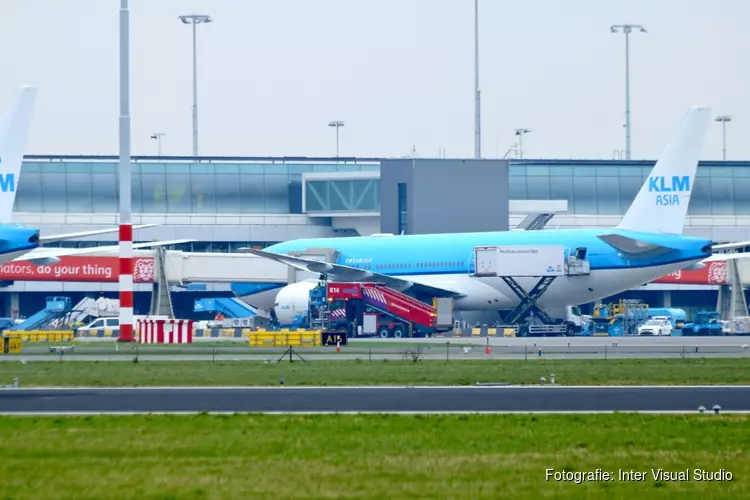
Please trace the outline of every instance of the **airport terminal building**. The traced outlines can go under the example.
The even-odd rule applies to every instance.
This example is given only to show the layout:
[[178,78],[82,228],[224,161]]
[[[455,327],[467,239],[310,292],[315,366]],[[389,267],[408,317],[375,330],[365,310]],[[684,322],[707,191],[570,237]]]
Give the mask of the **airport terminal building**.
[[[503,185],[503,175],[476,188],[478,174],[466,166],[466,181],[449,193],[426,177],[413,176],[407,189],[407,181],[387,177],[381,193],[381,166],[388,162],[407,170],[414,160],[367,158],[300,158],[156,157],[133,157],[133,224],[157,223],[159,227],[137,231],[135,241],[187,238],[197,240],[174,249],[199,252],[233,252],[246,245],[259,248],[290,239],[319,237],[368,235],[381,232],[412,234],[419,229],[406,222],[419,220],[424,228],[436,225],[429,219],[441,217],[440,206],[460,206],[487,199],[488,206],[504,208],[508,216],[480,221],[482,230],[504,230],[518,226],[532,213],[554,214],[545,228],[612,227],[618,223],[652,168],[654,161],[556,160],[496,160],[499,169],[506,168],[507,185]],[[40,228],[45,235],[117,225],[117,157],[83,156],[26,156],[15,203],[15,222]],[[685,233],[721,241],[750,240],[750,162],[701,162],[693,189]],[[43,308],[46,296],[69,295],[75,302],[85,295],[102,294],[116,298],[116,283],[4,282],[4,315],[8,315],[12,296],[24,316]],[[715,305],[717,287],[710,284],[659,283],[629,293],[652,304],[690,308]],[[232,294],[227,284],[197,284],[175,290],[175,311],[191,307],[193,298]],[[107,235],[76,242],[63,242],[63,246],[87,246],[112,245],[117,235]],[[136,305],[148,302],[151,285],[136,285]],[[423,164],[453,162],[451,168],[460,169],[462,160],[417,160]],[[420,199],[406,199],[418,190]],[[510,203],[490,203],[507,197]]]

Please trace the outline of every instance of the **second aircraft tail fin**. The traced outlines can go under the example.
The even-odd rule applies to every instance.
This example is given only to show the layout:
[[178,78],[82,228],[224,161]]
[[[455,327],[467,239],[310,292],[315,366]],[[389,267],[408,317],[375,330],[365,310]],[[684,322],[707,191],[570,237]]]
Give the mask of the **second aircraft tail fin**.
[[617,228],[632,231],[674,234],[682,234],[692,190],[695,182],[697,166],[703,145],[710,116],[710,107],[696,106],[690,109],[682,121],[675,135],[661,155]]
[[0,223],[6,224],[11,222],[15,198],[18,187],[21,168],[37,93],[36,87],[30,86],[23,86],[18,88],[10,106],[0,122]]

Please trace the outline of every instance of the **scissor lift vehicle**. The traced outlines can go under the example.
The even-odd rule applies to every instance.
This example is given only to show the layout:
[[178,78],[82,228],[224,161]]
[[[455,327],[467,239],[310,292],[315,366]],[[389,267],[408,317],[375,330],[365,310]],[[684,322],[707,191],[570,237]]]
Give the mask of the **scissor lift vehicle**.
[[[574,333],[575,326],[566,319],[553,319],[539,304],[539,300],[556,278],[563,276],[581,276],[590,274],[590,263],[586,260],[587,248],[577,248],[573,251],[562,246],[549,245],[536,247],[516,246],[483,246],[474,248],[474,269],[471,275],[477,279],[500,290],[501,280],[521,301],[505,318],[505,322],[517,329],[519,336],[536,335],[570,335]],[[531,290],[527,291],[516,280],[523,277],[539,278]],[[532,324],[525,321],[531,314],[542,324]]]

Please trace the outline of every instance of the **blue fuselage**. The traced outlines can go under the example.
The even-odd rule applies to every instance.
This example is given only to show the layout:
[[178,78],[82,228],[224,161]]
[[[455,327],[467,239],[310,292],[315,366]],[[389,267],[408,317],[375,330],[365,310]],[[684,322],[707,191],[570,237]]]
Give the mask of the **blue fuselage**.
[[39,230],[20,226],[0,226],[0,262],[6,262],[23,254],[35,249],[39,246]]
[[[362,237],[348,238],[302,239],[280,243],[265,249],[271,252],[283,254],[326,248],[336,249],[339,253],[336,264],[365,269],[392,276],[407,275],[424,275],[467,274],[472,270],[475,246],[512,246],[561,245],[573,251],[577,248],[586,248],[591,270],[645,268],[683,262],[698,261],[710,256],[710,239],[603,229],[568,229],[561,230],[491,232],[477,233]],[[655,257],[638,258],[628,257],[596,236],[604,234],[618,234],[650,243],[675,249]]]

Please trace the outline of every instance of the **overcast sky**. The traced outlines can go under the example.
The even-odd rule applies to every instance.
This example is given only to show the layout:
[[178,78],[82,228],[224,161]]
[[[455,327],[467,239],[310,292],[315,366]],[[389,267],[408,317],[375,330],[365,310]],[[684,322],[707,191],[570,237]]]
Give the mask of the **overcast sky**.
[[[207,155],[295,155],[326,156],[335,154],[335,136],[327,121],[343,120],[340,155],[373,156],[404,156],[415,146],[419,156],[437,156],[442,147],[449,157],[472,157],[474,136],[473,54],[473,0],[131,0],[131,102],[133,154],[155,154],[157,145],[149,137],[154,131],[165,132],[162,154],[191,154],[192,57],[191,28],[178,22],[179,13],[209,13],[215,22],[198,27],[200,153]],[[690,105],[711,105],[715,114],[732,114],[734,121],[728,125],[728,159],[750,159],[750,99],[750,35],[747,30],[750,8],[748,0],[480,0],[480,86],[482,90],[483,156],[502,156],[514,142],[513,128],[526,127],[533,131],[524,138],[525,157],[612,159],[614,150],[624,149],[624,34],[610,34],[610,24],[644,24],[649,33],[631,35],[632,158],[656,158]],[[43,154],[118,154],[118,20],[120,0],[0,0],[0,108],[4,111],[16,85],[33,84],[40,88],[27,153]],[[703,152],[703,159],[721,159],[721,128],[712,122]]]

